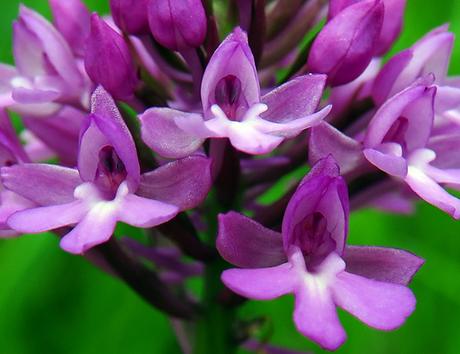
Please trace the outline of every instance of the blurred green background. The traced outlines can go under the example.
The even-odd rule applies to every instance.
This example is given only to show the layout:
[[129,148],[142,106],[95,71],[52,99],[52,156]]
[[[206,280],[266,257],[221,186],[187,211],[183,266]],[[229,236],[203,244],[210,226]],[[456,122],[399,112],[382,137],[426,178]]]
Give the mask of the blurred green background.
[[[152,309],[120,282],[96,269],[83,259],[65,253],[59,249],[57,239],[51,235],[38,235],[10,240],[0,240],[0,354],[64,353],[68,354],[163,353],[181,353],[166,317]],[[416,215],[410,217],[387,215],[368,210],[352,214],[349,241],[353,244],[368,244],[398,247],[410,250],[425,258],[427,262],[411,285],[418,299],[417,310],[402,328],[394,332],[384,333],[368,328],[342,311],[340,315],[349,336],[348,342],[337,352],[382,354],[395,353],[414,353],[459,354],[460,348],[460,224],[431,206],[419,204]],[[449,22],[453,32],[460,33],[460,1],[448,0],[408,0],[405,27],[402,36],[395,46],[394,51],[407,47],[433,27]],[[241,310],[241,315],[250,318],[258,314],[270,316],[274,327],[273,342],[302,350],[312,349],[319,354],[321,350],[296,333],[291,318],[292,298],[286,297],[276,301],[261,303],[249,302]],[[11,62],[11,23],[18,11],[19,0],[3,0],[0,6],[0,61]],[[50,13],[46,0],[26,0],[22,2],[49,17]],[[94,11],[107,12],[107,0],[86,0],[87,5]],[[460,46],[456,45],[451,66],[451,74],[460,74]]]

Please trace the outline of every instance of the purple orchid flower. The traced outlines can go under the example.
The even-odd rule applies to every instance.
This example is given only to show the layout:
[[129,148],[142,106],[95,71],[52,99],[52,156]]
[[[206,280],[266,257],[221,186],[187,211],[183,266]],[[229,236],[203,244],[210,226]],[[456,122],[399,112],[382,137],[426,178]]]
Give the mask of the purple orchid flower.
[[295,295],[294,321],[298,330],[304,335],[326,349],[335,350],[345,341],[346,335],[338,319],[335,306],[341,307],[372,327],[383,330],[391,330],[400,326],[415,308],[415,299],[410,289],[405,286],[422,264],[423,260],[405,251],[375,247],[345,246],[348,226],[348,199],[346,185],[333,158],[330,156],[319,161],[301,183],[289,203],[284,216],[281,234],[270,230],[242,215],[232,212],[219,216],[218,250],[228,262],[247,269],[232,269],[224,271],[222,279],[226,286],[238,294],[252,299],[267,300],[291,293]]
[[54,113],[60,109],[62,103],[71,103],[76,106],[87,107],[88,103],[88,80],[79,68],[68,44],[62,35],[47,21],[41,15],[21,5],[19,19],[13,24],[14,38],[14,56],[16,68],[2,64],[0,68],[0,106],[9,108],[20,113],[27,113],[31,115],[46,115]]
[[304,130],[320,122],[331,111],[329,106],[315,113],[321,98],[326,79],[325,75],[305,75],[292,80],[261,97],[258,78],[253,56],[248,45],[247,36],[241,29],[237,28],[223,42],[211,58],[204,74],[201,90],[201,96],[203,113],[188,113],[166,108],[151,108],[140,116],[143,139],[154,151],[166,157],[175,158],[186,156],[197,150],[206,138],[228,138],[236,149],[251,154],[265,154],[270,152],[287,138],[292,138]]
[[[440,150],[438,155],[435,150],[430,149],[430,140],[434,119],[434,100],[436,92],[436,86],[431,86],[432,78],[427,77],[418,81],[406,89],[392,97],[381,106],[373,116],[360,141],[346,136],[329,125],[323,124],[313,130],[310,139],[310,160],[313,161],[332,153],[346,173],[359,170],[366,164],[366,160],[376,167],[399,180],[404,181],[418,196],[456,218],[460,218],[460,200],[447,192],[440,184],[456,185],[460,184],[460,164],[453,168],[444,168],[435,162],[437,158],[444,159],[454,159],[455,150]],[[451,139],[449,144],[455,144]]]
[[118,220],[139,227],[152,227],[172,219],[178,212],[195,206],[203,200],[210,187],[210,162],[207,158],[196,156],[170,163],[150,172],[141,175],[134,142],[112,99],[102,87],[98,87],[92,97],[92,109],[82,129],[78,159],[78,170],[48,164],[25,164],[2,168],[2,179],[6,188],[36,203],[39,207],[18,212],[9,217],[8,226],[22,233],[37,233],[72,225],[76,225],[61,241],[61,247],[68,252],[79,254],[98,244],[105,242],[110,238]]

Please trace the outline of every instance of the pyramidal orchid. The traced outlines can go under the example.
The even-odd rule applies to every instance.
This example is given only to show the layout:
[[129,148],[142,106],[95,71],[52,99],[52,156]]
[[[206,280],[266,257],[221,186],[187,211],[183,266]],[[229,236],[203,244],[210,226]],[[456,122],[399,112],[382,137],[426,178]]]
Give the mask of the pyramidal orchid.
[[[269,300],[289,294],[295,297],[293,321],[299,333],[326,350],[337,350],[347,338],[336,313],[340,307],[369,326],[386,331],[400,327],[415,308],[415,296],[407,286],[424,261],[410,252],[392,248],[347,245],[350,214],[368,208],[399,214],[415,213],[415,201],[424,200],[456,219],[460,218],[460,199],[449,189],[460,190],[460,79],[448,75],[454,39],[446,24],[434,29],[410,46],[385,60],[402,27],[407,0],[310,0],[234,1],[227,17],[221,1],[110,0],[110,14],[92,13],[81,0],[49,0],[53,22],[23,5],[13,26],[13,64],[0,65],[0,243],[14,237],[51,231],[59,238],[62,250],[81,256],[127,285],[149,304],[170,317],[184,354],[235,354],[240,348],[256,353],[298,353],[278,346],[271,334],[280,326],[275,315],[243,317],[237,309],[245,299]],[[201,277],[204,290],[197,293],[189,283],[191,277]],[[372,246],[374,233],[363,235]],[[352,227],[351,237],[359,232]]]

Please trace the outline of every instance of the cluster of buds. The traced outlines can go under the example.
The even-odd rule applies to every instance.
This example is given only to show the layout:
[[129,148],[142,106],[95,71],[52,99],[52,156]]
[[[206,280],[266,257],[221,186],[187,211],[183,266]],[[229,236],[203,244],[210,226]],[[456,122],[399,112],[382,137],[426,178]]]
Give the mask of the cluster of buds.
[[[407,285],[424,261],[409,252],[398,249],[347,245],[349,213],[368,206],[392,213],[412,213],[415,200],[422,199],[458,219],[460,215],[460,200],[444,188],[460,189],[460,80],[446,77],[454,38],[446,26],[437,28],[383,65],[380,58],[389,50],[401,31],[405,0],[237,0],[222,2],[207,0],[110,0],[111,16],[92,15],[79,0],[49,0],[55,22],[51,23],[34,11],[22,6],[14,26],[13,50],[15,66],[0,64],[0,153],[1,176],[0,235],[5,238],[54,230],[63,250],[86,257],[97,266],[125,282],[144,299],[173,318],[192,323],[181,335],[184,353],[233,353],[240,346],[258,353],[290,353],[269,344],[269,338],[256,338],[263,326],[236,319],[235,311],[244,299],[268,300],[289,294],[296,296],[293,320],[299,332],[326,350],[336,350],[347,339],[335,309],[341,307],[369,326],[386,331],[400,327],[415,308],[415,297]],[[203,276],[205,287],[202,299],[186,287],[188,277]],[[307,164],[311,167],[306,176],[294,177],[278,189],[279,197],[263,202],[281,178],[305,173]],[[141,241],[114,231],[119,223],[129,224],[144,237]],[[19,114],[23,129],[17,137],[9,113]]]

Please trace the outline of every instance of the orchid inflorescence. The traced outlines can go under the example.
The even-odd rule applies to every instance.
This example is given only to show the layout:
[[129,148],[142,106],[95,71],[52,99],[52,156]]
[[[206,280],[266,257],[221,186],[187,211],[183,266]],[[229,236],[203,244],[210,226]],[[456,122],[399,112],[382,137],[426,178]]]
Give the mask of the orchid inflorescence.
[[[446,76],[454,39],[446,25],[435,29],[409,48],[381,62],[400,32],[406,0],[238,0],[214,2],[210,0],[110,0],[111,16],[92,15],[79,0],[49,0],[54,17],[53,24],[23,5],[13,26],[13,50],[15,66],[0,64],[1,237],[55,231],[63,250],[86,257],[97,266],[125,282],[145,300],[183,324],[182,344],[185,354],[232,353],[240,346],[258,353],[291,352],[270,346],[268,338],[256,338],[264,321],[245,322],[236,315],[236,308],[247,299],[268,300],[292,293],[295,298],[293,318],[297,331],[326,350],[336,350],[347,339],[335,307],[344,309],[369,326],[385,331],[400,327],[415,308],[415,297],[407,285],[424,261],[415,255],[400,249],[347,245],[349,213],[367,207],[395,213],[411,213],[416,199],[422,199],[458,219],[460,215],[460,200],[444,188],[460,189],[460,79]],[[188,278],[198,276],[205,280],[201,297],[189,289]],[[287,181],[270,201],[261,203],[280,179]],[[132,226],[126,235],[114,231],[121,222]],[[23,128],[18,138],[12,124],[19,125],[18,115]],[[129,231],[142,235],[142,239],[129,237]]]

